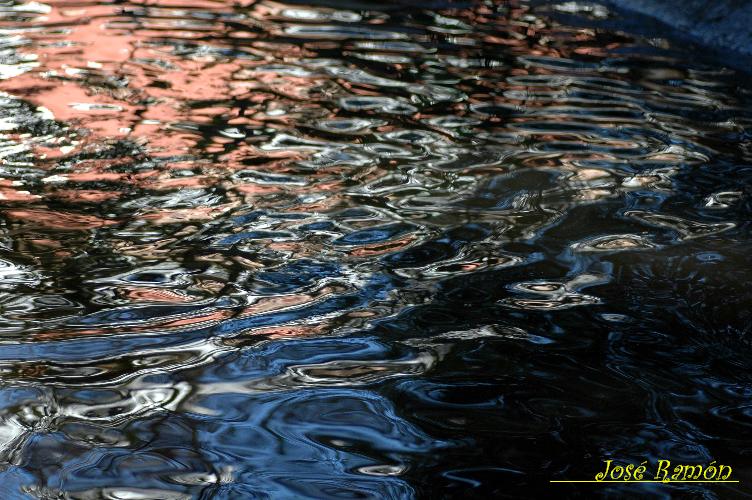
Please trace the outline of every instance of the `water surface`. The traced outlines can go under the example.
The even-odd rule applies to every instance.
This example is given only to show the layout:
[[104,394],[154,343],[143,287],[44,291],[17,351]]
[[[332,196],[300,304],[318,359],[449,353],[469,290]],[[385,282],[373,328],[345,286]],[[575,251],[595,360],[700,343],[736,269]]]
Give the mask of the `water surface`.
[[[752,85],[746,76],[699,58],[696,50],[659,38],[638,38],[616,31],[620,18],[598,4],[563,2],[382,2],[325,0],[286,4],[269,1],[100,1],[0,2],[0,473],[0,497],[98,499],[581,497],[727,498],[749,496],[752,482],[752,291],[752,202]],[[606,460],[730,464],[740,484],[551,485],[551,479],[590,479]]]

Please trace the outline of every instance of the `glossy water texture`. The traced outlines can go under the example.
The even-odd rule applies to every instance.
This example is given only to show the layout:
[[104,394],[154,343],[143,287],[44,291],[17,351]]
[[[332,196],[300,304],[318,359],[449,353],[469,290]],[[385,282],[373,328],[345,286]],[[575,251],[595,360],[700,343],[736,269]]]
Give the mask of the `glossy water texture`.
[[[502,2],[380,2],[321,0],[305,4],[171,0],[101,2],[64,0],[0,5],[0,498],[146,499],[331,498],[650,497],[735,498],[752,492],[752,201],[752,85],[744,76],[697,59],[695,52],[661,39],[641,39],[599,28],[620,21],[599,4]],[[591,479],[606,458],[638,463],[661,460],[730,464],[740,484],[551,485],[549,479]]]

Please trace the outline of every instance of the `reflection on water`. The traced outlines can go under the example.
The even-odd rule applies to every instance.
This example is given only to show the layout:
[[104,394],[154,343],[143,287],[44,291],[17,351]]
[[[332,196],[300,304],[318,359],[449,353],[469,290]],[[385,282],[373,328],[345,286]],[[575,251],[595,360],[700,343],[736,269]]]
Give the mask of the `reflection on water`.
[[619,22],[602,5],[536,2],[377,2],[311,1],[310,5],[257,1],[179,0],[10,2],[0,3],[0,454],[3,498],[388,498],[583,494],[582,488],[548,484],[549,479],[590,479],[603,459],[731,463],[741,485],[601,485],[589,494],[723,497],[742,493],[752,479],[750,340],[752,325],[751,85],[740,74],[695,62],[692,54],[663,40],[642,40],[598,28],[598,21]]

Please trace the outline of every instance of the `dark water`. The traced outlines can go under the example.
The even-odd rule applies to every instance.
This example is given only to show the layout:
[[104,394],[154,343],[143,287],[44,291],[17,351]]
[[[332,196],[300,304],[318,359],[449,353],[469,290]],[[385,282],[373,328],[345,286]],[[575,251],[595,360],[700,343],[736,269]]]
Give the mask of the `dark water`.
[[[571,497],[738,498],[752,493],[752,201],[752,85],[746,77],[703,60],[697,50],[598,28],[621,22],[598,4],[503,2],[385,2],[313,0],[308,4],[187,0],[95,2],[0,3],[0,451],[0,498],[129,499]],[[553,479],[590,479],[606,460],[729,464],[740,484],[549,484]]]

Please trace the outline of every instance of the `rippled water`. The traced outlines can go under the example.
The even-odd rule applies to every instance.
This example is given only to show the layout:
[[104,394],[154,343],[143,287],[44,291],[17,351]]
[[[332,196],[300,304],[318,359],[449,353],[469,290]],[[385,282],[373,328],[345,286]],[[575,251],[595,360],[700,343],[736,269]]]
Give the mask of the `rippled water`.
[[[596,4],[536,2],[390,2],[311,0],[309,5],[262,1],[163,0],[103,1],[0,2],[0,474],[1,498],[414,498],[571,496],[728,498],[748,494],[752,478],[752,236],[752,110],[749,78],[698,59],[697,52],[661,39],[640,39],[606,29],[619,25],[619,16]],[[589,479],[606,459],[730,463],[740,484],[549,485],[551,479]]]

